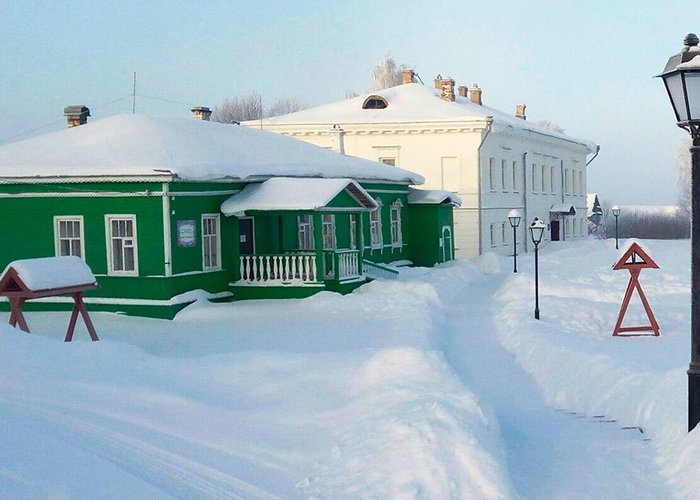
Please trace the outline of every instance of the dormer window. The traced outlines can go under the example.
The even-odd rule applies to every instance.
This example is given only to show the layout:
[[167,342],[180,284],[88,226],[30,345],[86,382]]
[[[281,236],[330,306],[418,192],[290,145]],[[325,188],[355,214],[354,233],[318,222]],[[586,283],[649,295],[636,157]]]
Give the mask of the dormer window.
[[362,106],[363,109],[385,109],[388,105],[387,101],[383,97],[376,95],[372,95],[367,98],[364,102]]

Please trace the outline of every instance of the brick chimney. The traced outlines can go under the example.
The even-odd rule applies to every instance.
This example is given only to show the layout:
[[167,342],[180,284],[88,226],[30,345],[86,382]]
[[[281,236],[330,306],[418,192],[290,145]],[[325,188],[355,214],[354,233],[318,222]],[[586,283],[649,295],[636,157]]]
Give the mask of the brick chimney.
[[468,87],[464,86],[459,86],[458,89],[458,95],[460,95],[462,97],[468,98]]
[[410,69],[406,69],[402,70],[402,84],[408,84],[413,83],[415,75],[415,71]]
[[195,120],[209,121],[211,116],[212,112],[209,107],[199,106],[191,108],[192,116]]
[[76,126],[83,125],[87,123],[87,119],[90,115],[89,108],[84,105],[72,105],[64,108],[64,116],[66,116],[68,128],[71,128]]
[[516,107],[516,111],[515,116],[523,120],[526,120],[526,117],[525,113],[526,105],[524,104],[517,104]]
[[476,83],[469,89],[469,97],[471,101],[472,102],[479,105],[482,105],[482,90],[480,89]]
[[455,101],[455,95],[454,91],[455,81],[450,78],[444,78],[439,74],[435,80],[435,87],[441,90],[441,99],[448,101]]

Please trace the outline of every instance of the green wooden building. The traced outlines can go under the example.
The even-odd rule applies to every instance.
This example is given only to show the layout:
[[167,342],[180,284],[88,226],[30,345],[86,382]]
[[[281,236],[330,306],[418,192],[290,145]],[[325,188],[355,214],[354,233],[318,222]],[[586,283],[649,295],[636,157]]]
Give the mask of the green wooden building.
[[[85,295],[89,308],[168,318],[199,297],[214,300],[304,297],[325,289],[345,293],[365,282],[373,272],[391,271],[385,264],[404,260],[427,266],[453,258],[451,206],[459,201],[444,193],[421,194],[412,187],[423,182],[419,175],[387,165],[345,156],[286,137],[242,127],[199,120],[154,118],[140,115],[126,115],[104,119],[0,148],[0,231],[7,237],[0,249],[0,269],[15,259],[73,254],[87,261],[101,288]],[[27,308],[67,308],[71,304],[58,298],[27,304]]]

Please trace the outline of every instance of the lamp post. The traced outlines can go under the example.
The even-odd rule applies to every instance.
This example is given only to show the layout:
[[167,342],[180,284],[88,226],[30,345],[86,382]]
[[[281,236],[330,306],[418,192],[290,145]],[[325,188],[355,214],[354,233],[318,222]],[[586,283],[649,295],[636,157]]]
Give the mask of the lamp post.
[[620,214],[620,210],[619,206],[616,205],[611,208],[611,210],[615,218],[615,231],[616,249],[619,249],[618,238],[618,218]]
[[509,212],[507,217],[513,230],[513,241],[514,255],[513,253],[514,263],[513,272],[517,274],[517,227],[519,226],[522,216],[518,210],[514,209]]
[[529,226],[530,235],[535,248],[535,304],[534,317],[538,320],[540,319],[539,302],[538,277],[538,245],[540,244],[546,225],[536,217]]
[[691,245],[691,359],[688,371],[688,431],[693,430],[700,420],[700,51],[698,36],[690,32],[684,39],[684,46],[681,52],[670,57],[662,74],[657,75],[662,78],[676,117],[677,125],[690,133],[693,143],[690,149],[691,157],[692,214]]

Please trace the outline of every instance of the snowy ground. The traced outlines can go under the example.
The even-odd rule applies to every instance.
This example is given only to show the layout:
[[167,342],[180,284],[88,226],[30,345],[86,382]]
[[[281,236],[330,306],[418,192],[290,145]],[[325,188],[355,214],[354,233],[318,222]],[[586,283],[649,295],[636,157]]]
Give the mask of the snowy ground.
[[[305,300],[192,305],[171,322],[97,313],[92,315],[102,341],[90,344],[86,332],[78,331],[72,345],[61,342],[68,314],[28,313],[32,336],[0,325],[0,498],[430,498],[692,498],[699,482],[700,434],[685,432],[689,315],[689,241],[646,242],[662,269],[642,272],[642,283],[661,326],[661,338],[611,338],[611,334],[628,276],[626,272],[609,270],[618,253],[609,242],[592,241],[577,245],[551,245],[541,251],[541,321],[533,320],[532,254],[521,256],[518,275],[513,275],[510,260],[487,255],[475,263],[459,262],[433,270],[409,269],[395,282],[374,282],[345,297],[326,292]],[[635,304],[629,314],[631,322],[642,322],[642,310]]]

